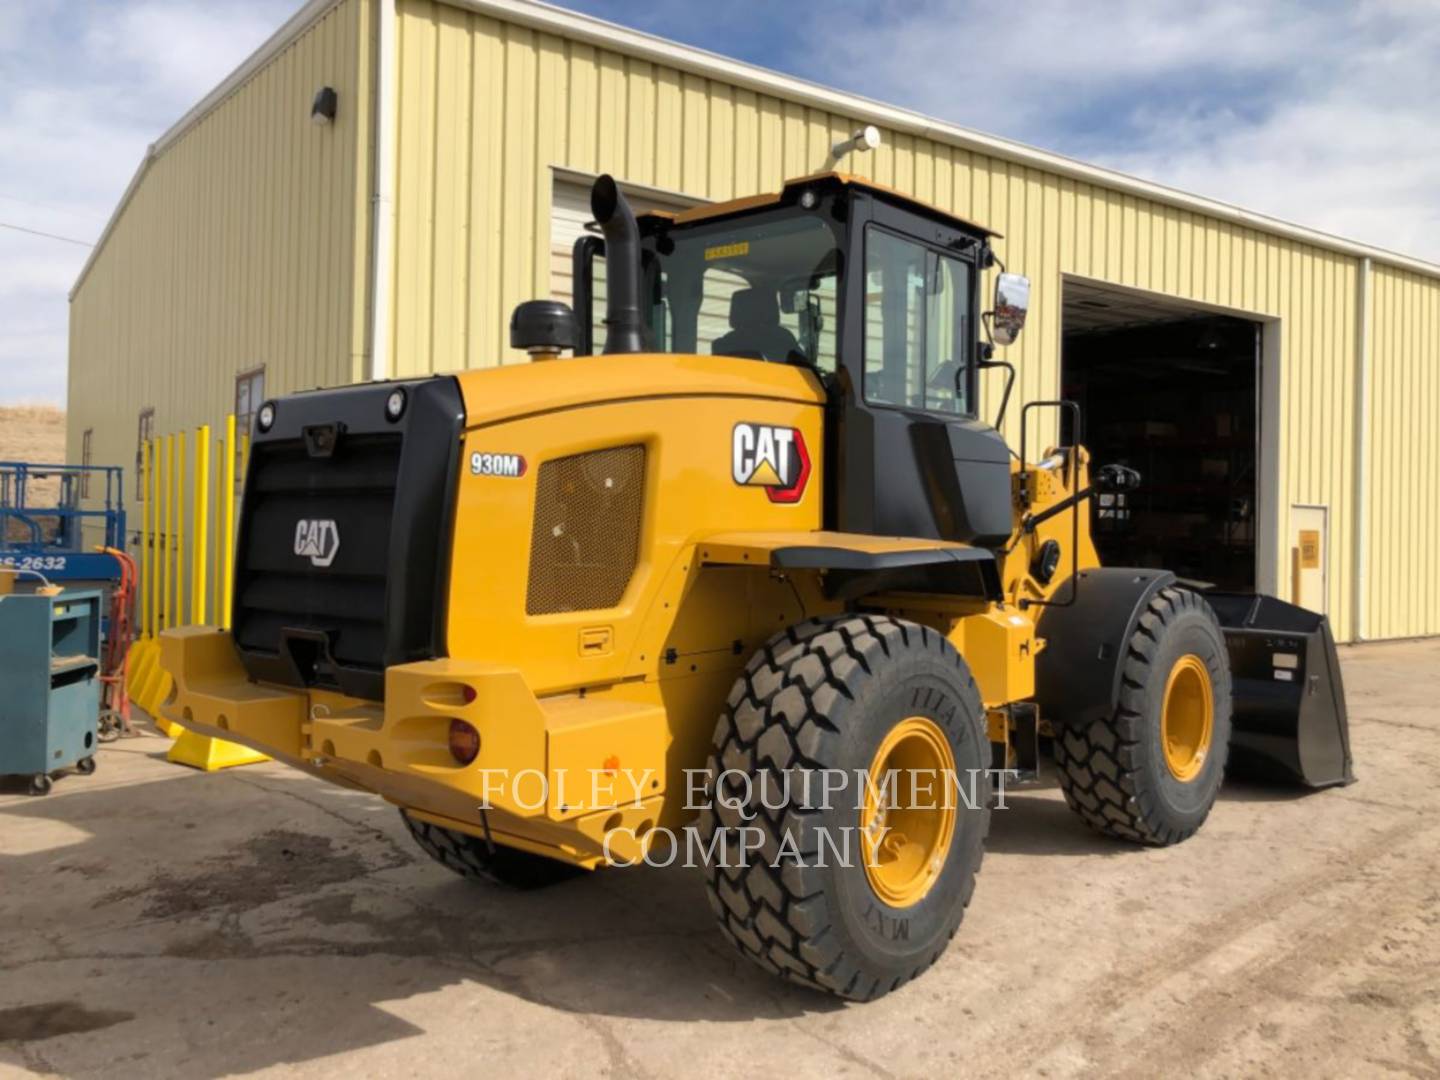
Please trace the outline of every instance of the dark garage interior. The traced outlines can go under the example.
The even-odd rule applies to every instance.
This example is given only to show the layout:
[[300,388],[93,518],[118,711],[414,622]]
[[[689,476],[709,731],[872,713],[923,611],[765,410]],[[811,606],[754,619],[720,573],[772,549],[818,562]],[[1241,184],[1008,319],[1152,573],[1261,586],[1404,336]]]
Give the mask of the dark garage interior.
[[1170,568],[1181,578],[1232,590],[1254,589],[1257,484],[1259,323],[1210,314],[1151,296],[1084,282],[1066,281],[1063,297],[1062,396],[1079,402],[1093,467],[1116,462],[1137,469],[1143,478],[1138,491],[1102,497],[1093,504],[1093,536],[1103,564]]

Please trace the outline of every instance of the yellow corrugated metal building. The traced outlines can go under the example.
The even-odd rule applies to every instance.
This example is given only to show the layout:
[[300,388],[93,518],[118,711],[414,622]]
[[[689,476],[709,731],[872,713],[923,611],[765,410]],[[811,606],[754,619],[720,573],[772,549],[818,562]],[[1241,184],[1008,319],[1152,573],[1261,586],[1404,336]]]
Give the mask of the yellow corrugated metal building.
[[[318,385],[523,361],[507,344],[508,313],[522,299],[569,292],[568,248],[584,220],[583,185],[600,171],[623,178],[640,201],[664,207],[776,189],[783,179],[830,167],[831,146],[867,123],[882,131],[880,148],[847,156],[843,166],[999,231],[999,256],[1035,281],[1030,325],[1007,357],[1018,366],[1021,401],[1061,394],[1063,342],[1087,309],[1234,317],[1256,326],[1254,585],[1325,608],[1342,640],[1440,634],[1440,574],[1428,542],[1440,524],[1440,481],[1434,419],[1440,412],[1440,267],[1277,221],[526,0],[312,0],[252,57],[153,145],[72,292],[68,450],[78,461],[87,430],[93,463],[134,465],[141,427],[162,435],[252,410],[261,398]],[[312,123],[312,99],[327,85],[338,94],[333,123]],[[985,413],[999,401],[994,376]]]

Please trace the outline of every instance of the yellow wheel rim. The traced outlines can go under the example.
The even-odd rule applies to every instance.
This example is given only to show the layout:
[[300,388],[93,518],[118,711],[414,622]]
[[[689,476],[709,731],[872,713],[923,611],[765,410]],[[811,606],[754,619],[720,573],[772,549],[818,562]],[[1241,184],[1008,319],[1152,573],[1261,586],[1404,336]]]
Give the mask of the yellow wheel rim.
[[1166,683],[1161,716],[1161,736],[1166,764],[1173,776],[1184,783],[1192,780],[1200,773],[1209,754],[1213,732],[1213,690],[1208,668],[1196,654],[1187,654],[1179,658],[1171,670]]
[[897,723],[880,743],[870,767],[860,819],[861,852],[869,884],[879,898],[894,907],[909,907],[922,900],[942,873],[956,826],[955,759],[945,732],[932,720],[916,716]]

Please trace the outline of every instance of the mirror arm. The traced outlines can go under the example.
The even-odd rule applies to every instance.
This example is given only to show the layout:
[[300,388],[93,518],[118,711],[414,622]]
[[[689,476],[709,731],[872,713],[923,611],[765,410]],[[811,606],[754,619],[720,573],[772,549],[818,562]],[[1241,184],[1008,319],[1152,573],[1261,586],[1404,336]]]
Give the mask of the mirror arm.
[[977,365],[982,370],[997,368],[1004,369],[1007,373],[1007,377],[994,427],[997,431],[1001,430],[1016,377],[1015,367],[1009,361],[993,359],[993,346],[987,342],[982,345],[982,353]]

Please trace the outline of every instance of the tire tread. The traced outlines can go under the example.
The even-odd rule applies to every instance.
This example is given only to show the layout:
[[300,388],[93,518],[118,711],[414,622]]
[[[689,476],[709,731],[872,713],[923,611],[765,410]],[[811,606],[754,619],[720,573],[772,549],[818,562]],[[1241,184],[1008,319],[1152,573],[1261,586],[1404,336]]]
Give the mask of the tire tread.
[[582,868],[513,848],[496,845],[493,852],[483,839],[414,818],[402,808],[401,817],[415,842],[430,858],[462,877],[517,890],[527,890],[545,887],[577,876],[585,872]]
[[[1093,829],[1110,836],[1148,846],[1169,846],[1189,838],[1199,829],[1205,817],[1181,829],[1165,822],[1155,811],[1155,798],[1147,783],[1142,764],[1141,742],[1145,738],[1144,695],[1165,627],[1185,612],[1200,610],[1215,620],[1207,604],[1197,593],[1169,585],[1158,590],[1137,622],[1122,669],[1119,705],[1111,716],[1096,720],[1083,729],[1072,728],[1056,732],[1054,751],[1060,787],[1070,808]],[[1226,747],[1219,746],[1216,752],[1224,755]],[[1141,652],[1142,641],[1149,653]]]
[[[853,704],[878,667],[905,649],[927,650],[952,662],[971,699],[971,715],[983,715],[973,677],[963,659],[943,636],[917,624],[870,613],[810,619],[775,634],[748,662],[717,725],[709,766],[712,784],[723,769],[739,768],[752,773],[795,766],[822,768],[813,748],[805,752],[799,742],[805,732],[838,733],[826,706],[840,696]],[[765,831],[760,858],[741,868],[705,862],[707,891],[725,937],[750,960],[787,981],[854,1000],[871,1000],[921,975],[944,953],[943,945],[889,981],[867,973],[843,947],[822,892],[807,891],[803,869],[789,862],[777,869],[764,856],[797,821],[823,811],[791,804],[773,816],[762,806],[749,824]],[[702,842],[709,846],[717,829],[735,826],[723,809],[713,805],[701,811],[699,825]],[[962,906],[968,906],[983,855],[983,835],[966,869]],[[793,705],[798,697],[804,711],[797,719]],[[819,657],[823,677],[816,677],[814,657]],[[790,704],[777,709],[782,696]]]

